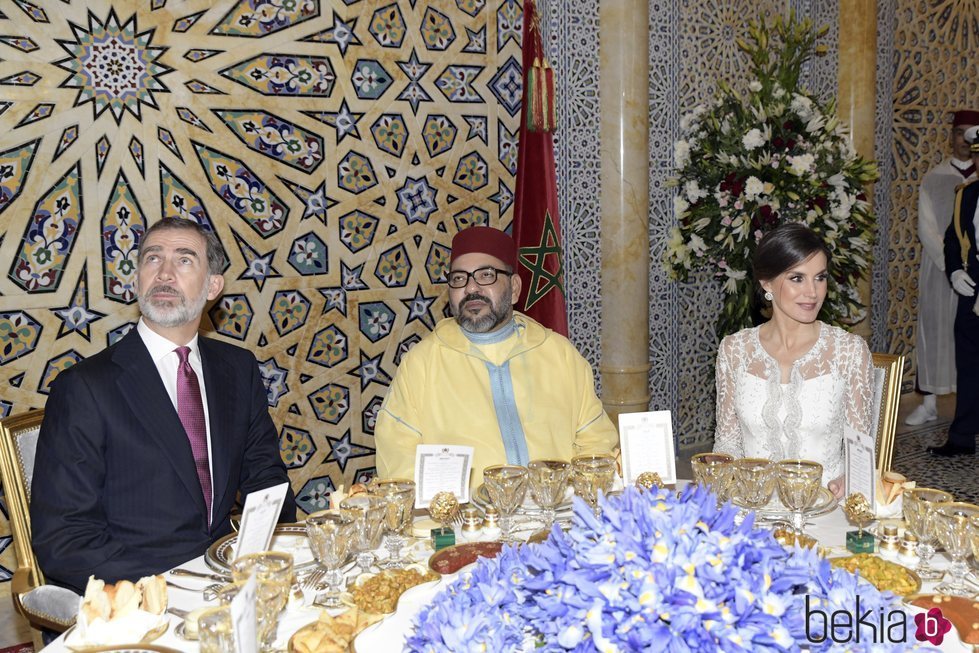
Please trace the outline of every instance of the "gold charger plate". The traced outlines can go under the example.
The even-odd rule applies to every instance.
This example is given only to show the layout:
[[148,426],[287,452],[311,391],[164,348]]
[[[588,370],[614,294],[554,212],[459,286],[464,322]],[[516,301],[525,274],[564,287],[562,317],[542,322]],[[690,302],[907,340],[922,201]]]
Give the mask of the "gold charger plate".
[[111,645],[96,645],[92,644],[80,645],[68,644],[68,640],[76,629],[76,625],[71,626],[64,634],[64,642],[66,648],[76,653],[95,653],[105,651],[155,651],[168,653],[174,650],[169,648],[150,644],[164,634],[169,626],[169,621],[165,621],[159,626],[150,630],[142,637],[141,642],[133,644]]
[[474,562],[481,557],[495,557],[502,549],[503,543],[496,541],[488,541],[484,542],[474,542],[459,544],[441,549],[429,558],[428,565],[431,570],[444,575],[454,573],[463,567]]
[[[890,591],[899,596],[905,597],[917,594],[922,586],[922,580],[916,572],[898,563],[885,559],[873,554],[862,553],[852,555],[829,558],[830,563],[836,567],[859,572],[860,576],[882,591]],[[881,574],[898,575],[902,584],[887,583],[888,577],[880,578]]]
[[[275,528],[270,546],[272,550],[282,551],[293,554],[295,560],[294,571],[298,572],[314,568],[317,564],[308,545],[305,524],[280,524]],[[214,542],[207,550],[205,554],[205,562],[211,569],[223,573],[229,573],[234,549],[237,542],[238,533],[233,532]],[[292,546],[285,546],[288,542]]]

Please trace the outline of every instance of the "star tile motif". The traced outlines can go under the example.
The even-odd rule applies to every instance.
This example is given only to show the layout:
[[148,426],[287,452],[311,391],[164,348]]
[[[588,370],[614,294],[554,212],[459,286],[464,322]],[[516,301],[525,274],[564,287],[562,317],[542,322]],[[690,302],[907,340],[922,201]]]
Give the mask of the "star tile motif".
[[327,435],[326,437],[330,448],[330,452],[324,460],[324,464],[332,462],[336,462],[342,471],[345,471],[347,463],[350,459],[374,455],[375,451],[374,449],[356,444],[351,442],[351,431],[348,429],[341,438],[334,438]]
[[408,62],[400,61],[396,63],[409,79],[408,83],[398,96],[398,100],[406,101],[410,104],[413,114],[417,115],[418,107],[421,102],[431,102],[432,98],[420,84],[421,79],[430,68],[432,64],[419,62],[416,50],[412,49]]
[[368,289],[368,285],[362,279],[365,263],[352,268],[349,267],[341,260],[341,283],[343,288],[348,291],[359,290],[364,290]]
[[338,203],[337,200],[333,199],[326,195],[326,180],[322,181],[314,191],[282,177],[278,177],[289,189],[292,193],[304,203],[304,211],[301,219],[316,218],[326,225],[327,211]]
[[69,306],[51,310],[62,322],[57,338],[61,338],[71,333],[78,333],[88,341],[91,341],[90,325],[106,315],[89,309],[88,302],[87,266],[80,275]]
[[233,235],[246,264],[244,271],[239,275],[238,279],[249,279],[255,282],[258,289],[261,291],[267,278],[275,278],[281,276],[271,263],[276,251],[275,249],[261,255],[253,248],[238,234],[232,230]]
[[344,21],[335,10],[333,13],[333,26],[326,30],[313,35],[302,40],[313,42],[328,43],[334,43],[339,50],[342,56],[345,56],[348,48],[352,45],[363,45],[355,31],[357,20],[356,18],[349,22]]
[[430,330],[434,329],[434,317],[431,312],[431,308],[438,296],[425,296],[420,285],[415,288],[416,290],[413,298],[407,299],[401,299],[402,303],[409,309],[409,314],[406,321],[406,325],[416,320],[420,321]]
[[268,360],[259,362],[259,369],[267,394],[267,399],[269,407],[275,407],[283,395],[290,391],[287,384],[288,370],[279,366],[274,357],[270,357]]
[[372,382],[384,386],[390,385],[392,379],[382,368],[383,351],[374,357],[368,356],[366,352],[360,351],[360,363],[357,367],[350,371],[351,375],[359,377],[362,393]]
[[324,315],[332,310],[336,310],[345,317],[347,316],[346,290],[341,287],[332,287],[330,288],[321,288],[317,290],[323,295],[326,300],[322,314]]
[[150,45],[154,30],[139,32],[135,13],[127,22],[121,24],[113,8],[104,22],[89,13],[88,29],[70,22],[75,41],[58,39],[58,43],[71,56],[53,63],[72,74],[62,83],[63,87],[79,89],[75,102],[76,106],[91,102],[95,119],[108,110],[119,125],[126,110],[140,120],[142,104],[158,110],[153,92],[170,92],[159,78],[173,70],[157,60],[167,51],[168,47],[154,47]]
[[349,135],[356,139],[360,139],[358,127],[358,123],[365,113],[357,113],[351,112],[345,98],[343,98],[339,111],[333,112],[322,112],[304,111],[303,113],[317,120],[334,128],[337,133],[337,144],[341,143],[345,137]]

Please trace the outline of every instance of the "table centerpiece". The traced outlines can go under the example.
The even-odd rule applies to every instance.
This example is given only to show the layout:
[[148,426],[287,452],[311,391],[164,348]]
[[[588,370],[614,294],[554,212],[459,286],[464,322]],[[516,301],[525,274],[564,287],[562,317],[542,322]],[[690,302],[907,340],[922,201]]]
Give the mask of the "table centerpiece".
[[[678,495],[668,489],[627,489],[620,495],[601,499],[598,517],[586,503],[575,497],[572,528],[567,533],[555,526],[544,543],[505,547],[498,558],[480,560],[470,574],[457,578],[417,615],[405,645],[408,650],[430,653],[446,651],[758,651],[841,650],[906,651],[923,646],[914,639],[914,621],[905,613],[899,598],[875,588],[857,576],[832,566],[813,549],[778,545],[769,530],[755,528],[753,512],[739,520],[739,509],[729,503],[718,506],[715,495],[702,486],[689,485]],[[826,631],[827,624],[813,615],[856,610],[873,615],[874,628],[853,623],[851,630],[834,629],[835,643]]]

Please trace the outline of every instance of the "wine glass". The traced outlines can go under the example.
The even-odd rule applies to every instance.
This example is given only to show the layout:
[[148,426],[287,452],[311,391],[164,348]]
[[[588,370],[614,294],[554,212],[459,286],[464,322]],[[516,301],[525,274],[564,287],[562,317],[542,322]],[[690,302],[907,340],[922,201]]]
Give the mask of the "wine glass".
[[571,471],[571,465],[568,461],[539,459],[530,462],[528,466],[530,488],[535,502],[543,509],[545,526],[544,530],[550,531],[554,521],[556,508],[563,500]]
[[351,544],[351,549],[356,555],[356,563],[363,572],[368,572],[376,557],[373,551],[380,546],[383,533],[386,510],[386,505],[381,497],[359,494],[344,499],[339,506],[341,514],[350,519],[353,528]]
[[526,467],[514,465],[496,465],[484,468],[483,475],[484,483],[492,501],[500,513],[501,541],[506,542],[513,542],[518,540],[512,534],[512,515],[522,502],[527,489],[528,471]]
[[201,613],[198,619],[198,629],[199,649],[201,653],[236,653],[237,649],[231,619],[230,606],[223,605],[221,606],[208,608]]
[[694,455],[691,459],[691,467],[695,482],[701,485],[710,486],[717,497],[719,505],[728,499],[731,481],[733,476],[733,468],[731,464],[734,460],[733,456],[723,453],[706,452]]
[[572,470],[572,483],[576,494],[584,499],[589,505],[597,516],[599,512],[598,501],[600,494],[609,492],[613,484],[616,470],[615,460],[613,456],[606,454],[588,454],[576,456],[571,460]]
[[785,507],[792,511],[793,527],[797,535],[803,535],[804,517],[804,511],[813,504],[818,494],[821,484],[823,469],[822,465],[813,461],[794,459],[780,461],[776,466],[776,483],[779,498]]
[[306,520],[306,529],[311,548],[318,564],[325,569],[326,593],[324,599],[317,599],[316,604],[328,608],[337,608],[343,605],[340,599],[344,576],[341,568],[346,560],[349,547],[351,542],[353,529],[352,522],[342,516],[324,511],[311,514]]
[[950,493],[937,489],[921,487],[917,487],[904,490],[903,499],[903,511],[905,519],[914,534],[918,539],[917,552],[920,561],[914,571],[924,580],[939,580],[944,576],[943,572],[932,567],[929,562],[935,551],[934,543],[937,537],[935,526],[934,506],[940,503],[953,502],[953,497]]
[[405,479],[374,479],[368,486],[368,494],[382,499],[386,506],[384,525],[387,535],[384,541],[387,550],[389,554],[387,559],[377,565],[382,568],[399,568],[403,566],[401,551],[412,522],[412,513],[415,497],[415,482]]
[[753,458],[741,458],[732,462],[734,483],[735,488],[733,492],[736,496],[739,504],[748,509],[756,510],[765,507],[770,500],[775,489],[775,465],[769,459]]
[[939,539],[952,561],[949,569],[951,579],[936,586],[936,591],[951,595],[972,598],[976,593],[965,586],[965,576],[968,569],[965,559],[970,550],[972,535],[970,519],[979,515],[979,506],[963,502],[947,502],[932,505],[935,513],[936,531]]
[[246,582],[253,573],[257,582],[268,582],[271,586],[271,595],[268,600],[270,613],[276,620],[286,607],[293,582],[293,573],[294,563],[292,554],[279,551],[265,551],[242,556],[234,560],[231,564],[232,579],[236,582]]

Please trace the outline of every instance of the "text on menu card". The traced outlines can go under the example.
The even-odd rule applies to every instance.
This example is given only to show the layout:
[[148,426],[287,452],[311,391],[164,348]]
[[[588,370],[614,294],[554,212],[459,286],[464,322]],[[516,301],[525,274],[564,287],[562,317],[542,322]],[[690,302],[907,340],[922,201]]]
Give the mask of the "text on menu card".
[[416,508],[427,508],[433,497],[440,492],[452,492],[461,503],[467,503],[469,499],[469,482],[474,448],[466,446],[432,445],[417,445],[416,450],[415,475],[416,491]]
[[674,484],[676,480],[675,450],[672,429],[671,411],[643,412],[620,414],[618,419],[622,462],[623,480],[626,485],[634,484],[639,475],[646,471],[658,473],[664,484]]
[[287,490],[288,482],[250,493],[246,497],[237,542],[234,548],[234,558],[249,554],[268,550]]

